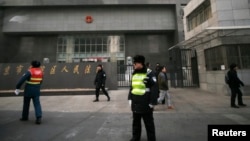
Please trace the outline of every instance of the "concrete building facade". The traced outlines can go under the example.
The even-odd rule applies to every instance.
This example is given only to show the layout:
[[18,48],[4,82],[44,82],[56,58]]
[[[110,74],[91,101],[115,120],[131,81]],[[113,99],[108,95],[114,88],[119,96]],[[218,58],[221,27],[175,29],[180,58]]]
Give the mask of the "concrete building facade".
[[199,79],[199,87],[202,89],[221,94],[230,94],[228,87],[225,83],[224,77],[231,63],[236,63],[239,67],[238,74],[240,78],[246,85],[243,89],[245,94],[250,94],[250,88],[249,90],[250,80],[249,71],[250,67],[250,1],[248,0],[191,0],[184,9],[184,16],[183,20],[184,24],[185,41],[179,43],[171,48],[191,49],[196,51],[197,55]]
[[[189,0],[137,0],[133,1],[127,0],[77,0],[73,1],[63,0],[9,0],[7,1],[1,0],[1,19],[2,23],[1,34],[1,63],[20,62],[28,62],[34,56],[40,60],[46,59],[52,62],[78,62],[96,60],[107,62],[117,62],[123,64],[126,62],[126,57],[135,55],[139,53],[145,55],[152,64],[159,62],[163,64],[168,64],[168,48],[184,39],[183,32],[183,25],[180,23],[181,19],[181,13],[183,5],[186,5]],[[90,22],[87,22],[88,18],[90,18]]]
[[[168,49],[184,39],[183,25],[182,21],[183,11],[182,9],[190,0],[100,0],[9,0],[0,0],[0,63],[4,64],[9,63],[27,63],[34,59],[39,60],[44,63],[70,63],[93,62],[106,62],[119,65],[125,65],[128,63],[127,59],[136,54],[141,54],[145,56],[147,61],[154,65],[157,63],[167,65],[169,61]],[[4,71],[5,68],[0,67],[0,71]]]

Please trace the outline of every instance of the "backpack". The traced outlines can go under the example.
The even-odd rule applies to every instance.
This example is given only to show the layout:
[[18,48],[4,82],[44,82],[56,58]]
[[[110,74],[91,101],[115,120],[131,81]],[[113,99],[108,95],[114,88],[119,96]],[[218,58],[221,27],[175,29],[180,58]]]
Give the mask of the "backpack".
[[225,76],[225,83],[228,84],[230,83],[229,76],[228,78],[228,73],[226,73]]

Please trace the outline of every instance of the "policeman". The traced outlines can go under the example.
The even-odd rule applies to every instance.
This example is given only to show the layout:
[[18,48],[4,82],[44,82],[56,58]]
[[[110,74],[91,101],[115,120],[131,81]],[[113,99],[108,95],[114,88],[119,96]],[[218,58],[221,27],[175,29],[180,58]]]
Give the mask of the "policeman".
[[133,138],[129,141],[139,141],[141,136],[141,119],[143,119],[145,126],[147,134],[148,141],[154,141],[156,140],[155,131],[155,127],[154,123],[153,112],[154,102],[156,97],[153,95],[157,95],[157,90],[155,86],[156,82],[156,78],[153,74],[155,73],[147,73],[147,69],[145,63],[145,57],[141,55],[137,55],[133,57],[134,63],[134,71],[132,75],[132,82],[128,97],[129,101],[131,104],[131,109],[133,114],[132,133]]
[[[147,70],[147,74],[152,75],[150,76],[155,76],[157,82],[157,77],[156,72],[154,72],[151,68],[150,69],[151,65],[148,61],[146,64]],[[158,100],[159,94],[157,94],[153,96],[155,97],[152,99],[156,101],[151,101],[153,102],[153,105],[157,105],[158,103],[157,98]],[[156,84],[155,82],[154,88],[155,86],[154,90],[155,88],[158,92],[159,90],[158,81]]]
[[98,102],[99,100],[99,94],[101,88],[102,90],[102,91],[107,97],[107,101],[110,101],[110,97],[108,93],[105,89],[106,74],[104,70],[103,71],[103,67],[100,63],[97,67],[97,71],[96,76],[94,82],[95,87],[96,85],[95,95],[96,93],[96,99],[92,102]]
[[36,124],[40,124],[41,123],[42,113],[40,101],[40,88],[43,78],[43,72],[40,67],[40,62],[38,61],[33,61],[32,60],[30,69],[24,74],[18,82],[16,86],[15,94],[17,95],[20,93],[20,89],[23,83],[25,83],[24,94],[23,106],[22,117],[19,119],[22,121],[27,121],[28,119],[29,114],[30,100],[32,99],[35,110],[36,120]]

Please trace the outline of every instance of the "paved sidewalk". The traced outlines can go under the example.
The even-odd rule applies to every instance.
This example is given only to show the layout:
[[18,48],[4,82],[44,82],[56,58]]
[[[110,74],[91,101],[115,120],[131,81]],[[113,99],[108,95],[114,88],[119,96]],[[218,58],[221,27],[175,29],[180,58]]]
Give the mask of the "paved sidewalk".
[[[62,141],[66,140],[75,141],[129,141],[132,133],[132,120],[130,108],[127,99],[128,89],[110,91],[111,101],[107,102],[106,96],[102,95],[100,97],[100,102],[93,103],[94,95],[72,95],[50,96],[41,96],[41,101],[43,113],[42,125],[35,125],[34,109],[32,103],[31,104],[30,120],[26,122],[18,121],[21,115],[22,103],[23,98],[21,96],[11,97],[0,97],[0,141]],[[199,89],[176,89],[172,88],[170,90],[173,99],[174,109],[170,110],[164,105],[156,105],[154,113],[157,141],[207,141],[207,125],[212,124],[250,124],[250,96],[243,96],[244,103],[248,105],[247,107],[236,109],[230,107],[230,97],[206,92]],[[143,126],[141,141],[147,141],[144,125]]]

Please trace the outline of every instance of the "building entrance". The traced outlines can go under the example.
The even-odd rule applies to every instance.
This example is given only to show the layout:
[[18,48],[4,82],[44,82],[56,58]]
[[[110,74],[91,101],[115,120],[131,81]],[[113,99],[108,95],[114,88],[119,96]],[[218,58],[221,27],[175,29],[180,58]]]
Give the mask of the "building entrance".
[[170,74],[170,78],[171,86],[174,87],[199,87],[199,81],[198,68],[196,51],[195,50],[187,49],[174,48],[170,50],[170,65],[171,67],[169,68]]

